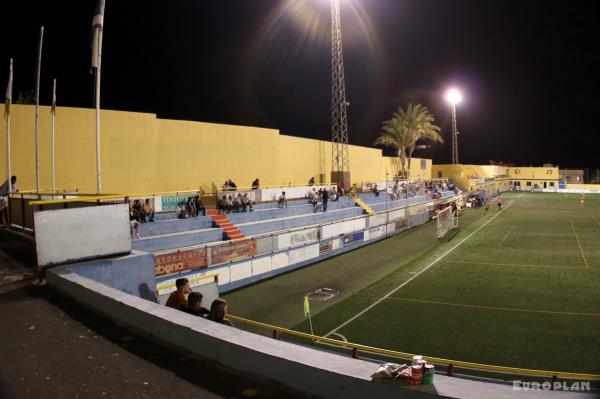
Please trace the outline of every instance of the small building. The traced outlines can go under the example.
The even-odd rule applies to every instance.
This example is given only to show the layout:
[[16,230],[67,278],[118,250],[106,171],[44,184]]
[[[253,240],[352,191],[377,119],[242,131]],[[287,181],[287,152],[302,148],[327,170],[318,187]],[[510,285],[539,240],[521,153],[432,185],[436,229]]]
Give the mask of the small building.
[[584,184],[584,169],[559,169],[559,173],[560,179],[564,181],[568,184]]

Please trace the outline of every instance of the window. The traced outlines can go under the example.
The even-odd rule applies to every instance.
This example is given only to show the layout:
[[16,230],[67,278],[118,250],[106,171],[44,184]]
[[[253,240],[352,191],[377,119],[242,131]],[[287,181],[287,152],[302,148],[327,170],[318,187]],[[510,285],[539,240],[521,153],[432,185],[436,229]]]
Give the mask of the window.
[[550,187],[554,187],[554,182],[550,182]]
[[438,171],[437,176],[438,174],[438,178],[442,178],[442,171]]
[[529,180],[526,184],[527,186],[531,186],[531,182]]

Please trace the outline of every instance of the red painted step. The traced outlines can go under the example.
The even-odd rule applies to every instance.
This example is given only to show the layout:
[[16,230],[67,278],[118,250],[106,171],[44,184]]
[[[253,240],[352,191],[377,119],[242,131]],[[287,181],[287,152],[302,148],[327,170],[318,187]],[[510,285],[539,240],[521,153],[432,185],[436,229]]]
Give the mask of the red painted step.
[[230,240],[237,240],[245,238],[245,235],[228,219],[227,215],[218,213],[218,210],[208,210],[206,215],[210,216],[216,226],[223,229],[224,236]]

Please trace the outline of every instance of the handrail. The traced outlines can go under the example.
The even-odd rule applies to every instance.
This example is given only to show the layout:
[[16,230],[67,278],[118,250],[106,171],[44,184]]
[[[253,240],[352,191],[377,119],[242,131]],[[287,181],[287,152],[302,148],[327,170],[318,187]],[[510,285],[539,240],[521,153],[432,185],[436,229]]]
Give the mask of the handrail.
[[258,189],[255,189],[250,186],[236,186],[235,188],[231,188],[227,189],[222,187],[217,187],[217,192],[223,192],[236,191],[243,190],[241,191],[256,190],[269,189],[284,188],[307,187],[331,186],[336,184],[332,182],[326,183],[316,183],[316,181],[313,185],[303,184],[297,184],[287,185],[283,184],[279,185],[260,185]]
[[[219,274],[214,273],[213,274],[209,274],[188,279],[189,282],[195,282],[206,279],[213,278],[217,281],[218,275]],[[166,289],[175,287],[175,282],[160,287],[162,288],[160,289]]]
[[[450,367],[458,367],[485,371],[506,374],[568,379],[589,380],[600,380],[600,374],[593,374],[531,369],[492,365],[464,361],[460,361],[428,356],[423,356],[423,359],[433,363],[444,365]],[[228,314],[227,316],[230,320],[239,322],[272,331],[274,337],[281,333],[312,340],[314,342],[320,342],[351,349],[354,351],[360,350],[366,352],[401,358],[411,359],[414,354],[385,349],[333,339],[276,326]]]
[[79,197],[75,198],[48,200],[39,200],[30,202],[31,205],[37,205],[54,204],[74,202],[92,202],[100,200],[105,200],[144,197],[152,197],[166,195],[174,195],[185,194],[200,193],[200,190],[184,190],[182,191],[172,191],[148,193],[115,194],[104,195],[92,194],[85,194],[75,193],[77,194],[62,193],[56,195],[76,195]]

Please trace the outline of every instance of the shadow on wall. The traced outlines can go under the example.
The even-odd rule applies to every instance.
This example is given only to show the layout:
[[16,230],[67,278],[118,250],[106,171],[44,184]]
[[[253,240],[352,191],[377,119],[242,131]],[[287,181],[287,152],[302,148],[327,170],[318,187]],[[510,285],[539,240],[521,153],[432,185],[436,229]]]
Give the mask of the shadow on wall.
[[158,303],[158,298],[155,292],[151,290],[147,284],[148,283],[141,283],[138,287],[138,289],[139,297],[144,299],[149,300],[155,303]]

